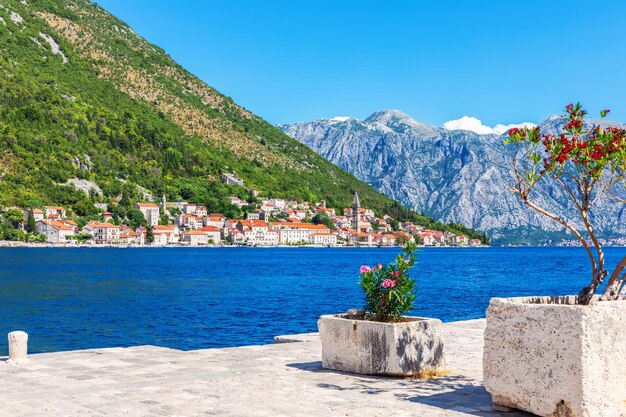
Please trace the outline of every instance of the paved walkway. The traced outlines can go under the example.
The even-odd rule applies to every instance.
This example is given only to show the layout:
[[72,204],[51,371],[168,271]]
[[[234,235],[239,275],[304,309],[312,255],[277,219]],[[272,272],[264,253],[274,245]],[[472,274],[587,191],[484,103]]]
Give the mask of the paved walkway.
[[450,376],[430,381],[358,376],[321,369],[319,340],[315,334],[301,336],[303,342],[221,349],[208,349],[187,352],[151,346],[89,350],[31,355],[31,363],[21,367],[10,367],[0,358],[0,416],[196,416],[352,416],[356,417],[389,416],[433,417],[448,416],[530,416],[523,413],[499,414],[491,411],[490,397],[481,385],[483,319],[445,324],[448,366],[452,372]]

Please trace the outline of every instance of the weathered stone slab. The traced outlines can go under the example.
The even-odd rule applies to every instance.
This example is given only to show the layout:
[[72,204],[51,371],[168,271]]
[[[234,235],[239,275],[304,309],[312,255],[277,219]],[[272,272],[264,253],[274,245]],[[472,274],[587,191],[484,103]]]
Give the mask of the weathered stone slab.
[[274,336],[274,343],[288,343],[311,342],[319,342],[320,340],[319,333],[302,333],[304,334],[284,335]]
[[414,380],[386,377],[368,377],[322,369],[321,361],[321,345],[319,341],[186,351],[150,346],[124,348],[98,349],[29,355],[30,363],[19,367],[8,366],[0,357],[0,416],[22,417],[143,416],[210,416],[327,417],[331,416],[354,417],[520,417],[529,415],[518,412],[507,414],[491,413],[491,397],[482,386],[482,354],[484,319],[443,324],[450,376],[429,380]]
[[500,299],[493,299],[487,312],[487,325],[485,333],[484,364],[485,387],[491,394],[495,404],[529,411],[541,416],[594,417],[626,417],[626,385],[624,381],[626,368],[626,301],[596,302],[589,306],[576,305],[574,296]]
[[369,375],[411,376],[426,371],[436,371],[445,369],[444,344],[440,320],[415,317],[405,317],[405,321],[396,323],[386,323],[362,320],[351,320],[345,315],[324,315],[318,322],[322,347],[322,363],[324,368]]

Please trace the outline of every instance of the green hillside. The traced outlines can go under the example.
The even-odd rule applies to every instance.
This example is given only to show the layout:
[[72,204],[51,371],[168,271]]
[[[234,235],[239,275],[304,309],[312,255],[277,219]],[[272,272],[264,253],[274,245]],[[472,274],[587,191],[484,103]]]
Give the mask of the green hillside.
[[[410,211],[328,162],[304,145],[290,138],[268,123],[239,106],[180,67],[162,50],[137,35],[125,24],[95,4],[82,0],[2,0],[0,18],[0,206],[34,207],[52,203],[65,205],[79,215],[93,216],[101,211],[93,203],[104,203],[122,210],[149,194],[159,198],[164,193],[169,200],[187,200],[208,204],[209,210],[235,214],[236,208],[228,204],[227,196],[251,197],[248,187],[259,190],[262,196],[282,197],[307,201],[326,199],[330,207],[342,208],[350,205],[354,191],[358,191],[363,204],[379,213],[439,228],[445,227]],[[220,173],[235,172],[244,179],[246,188],[226,186],[219,181]],[[88,194],[68,183],[77,179],[96,185]]]

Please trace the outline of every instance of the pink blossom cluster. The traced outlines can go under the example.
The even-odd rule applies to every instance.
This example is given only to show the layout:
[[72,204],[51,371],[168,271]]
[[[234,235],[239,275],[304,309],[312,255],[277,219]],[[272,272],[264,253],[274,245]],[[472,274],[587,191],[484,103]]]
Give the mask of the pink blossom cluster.
[[362,265],[360,268],[360,274],[362,274],[376,271],[378,268],[379,270],[383,268],[382,264],[379,264],[373,267],[369,267],[368,265]]
[[396,286],[396,280],[386,279],[381,283],[382,288],[391,288]]

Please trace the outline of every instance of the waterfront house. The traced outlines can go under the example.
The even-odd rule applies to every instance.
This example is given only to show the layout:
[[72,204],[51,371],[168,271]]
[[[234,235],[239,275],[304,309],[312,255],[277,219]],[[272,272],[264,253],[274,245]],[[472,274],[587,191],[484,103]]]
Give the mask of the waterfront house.
[[187,243],[191,246],[206,245],[208,244],[208,235],[202,231],[198,230],[190,230],[182,233],[181,242]]
[[141,230],[134,230],[130,227],[126,225],[120,225],[120,243],[127,244],[132,244],[144,246],[145,242],[145,233]]
[[119,243],[122,244],[128,245],[132,243],[133,239],[131,235],[125,232],[120,232],[119,239]]
[[74,235],[75,233],[75,235],[79,234],[79,228],[78,224],[74,221],[65,219],[66,220],[60,220],[59,222],[71,228]]
[[278,233],[278,239],[281,244],[300,244],[304,243],[308,244],[310,241],[309,236],[314,233],[330,233],[330,229],[323,225],[318,225],[306,223],[276,222],[271,225]]
[[178,243],[180,236],[180,230],[177,226],[173,225],[156,225],[153,227],[154,245],[164,245]]
[[105,245],[118,244],[120,241],[120,227],[107,222],[98,223],[93,226],[93,238],[95,244],[107,244]]
[[470,240],[470,245],[475,247],[477,246],[481,246],[482,244],[481,240],[475,238]]
[[316,232],[309,235],[309,243],[316,245],[335,246],[337,243],[337,235],[329,232]]
[[462,234],[458,235],[457,234],[454,238],[455,243],[459,245],[466,245],[469,243],[469,239],[466,235]]
[[374,245],[374,238],[373,234],[369,233],[361,232],[357,232],[359,233],[353,233],[352,235],[353,243],[361,245],[365,245],[370,246]]
[[67,237],[75,235],[73,228],[57,220],[52,220],[44,219],[36,222],[36,228],[39,233],[44,235],[47,243],[57,244],[62,243],[67,243],[70,239]]
[[81,231],[82,233],[87,234],[93,235],[94,227],[94,226],[98,224],[100,222],[92,221],[88,221]]
[[245,242],[245,234],[237,229],[230,229],[229,228],[227,237],[230,242],[237,245],[246,243]]
[[160,216],[160,211],[159,206],[153,203],[135,203],[135,207],[140,210],[146,219],[148,225],[153,226],[158,225]]
[[409,242],[415,242],[415,238],[410,234],[405,232],[399,231],[392,234],[394,238],[397,243],[400,239],[411,241]]
[[198,230],[206,234],[208,238],[208,244],[220,244],[221,242],[221,233],[219,228],[212,226],[206,226]]
[[390,246],[395,243],[395,239],[393,239],[393,235],[375,233],[371,235],[371,236],[373,244],[377,245],[378,246]]
[[[250,245],[261,246],[266,246],[277,245],[279,241],[278,234],[276,231],[270,228],[267,222],[260,220],[240,220],[235,225],[235,229],[242,233],[244,238],[244,242]],[[237,235],[237,239],[242,238]]]

